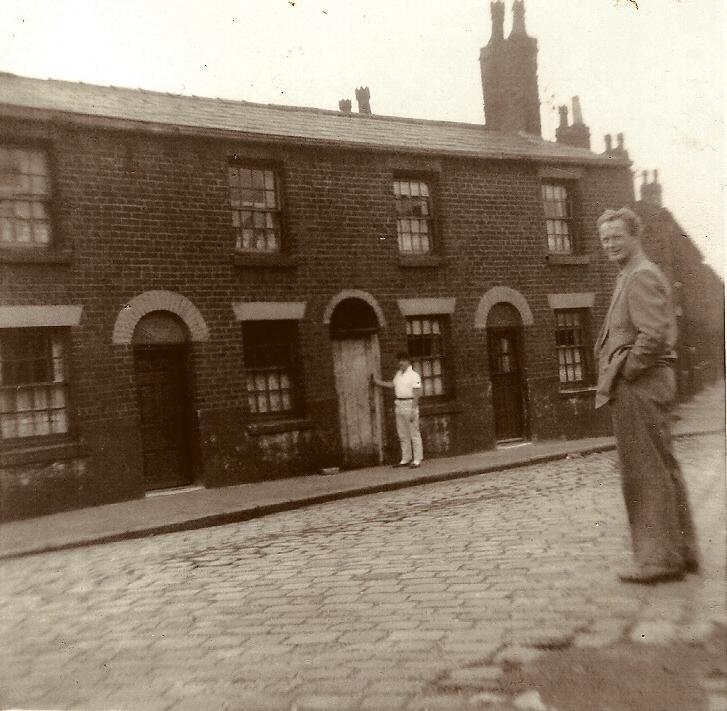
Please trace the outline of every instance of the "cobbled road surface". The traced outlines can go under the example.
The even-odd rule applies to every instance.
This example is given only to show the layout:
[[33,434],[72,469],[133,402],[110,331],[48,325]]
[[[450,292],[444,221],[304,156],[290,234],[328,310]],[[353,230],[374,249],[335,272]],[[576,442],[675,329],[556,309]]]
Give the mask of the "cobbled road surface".
[[[346,711],[500,708],[546,708],[534,697],[507,698],[489,692],[502,670],[559,647],[601,647],[630,634],[655,645],[676,634],[683,639],[697,638],[724,623],[724,436],[706,435],[678,440],[677,454],[685,470],[698,520],[706,573],[681,582],[651,587],[627,586],[615,580],[615,571],[630,560],[628,535],[614,452],[609,452],[330,503],[227,526],[28,557],[0,562],[1,619],[0,708],[64,709]],[[713,708],[724,708],[721,679],[711,686]]]

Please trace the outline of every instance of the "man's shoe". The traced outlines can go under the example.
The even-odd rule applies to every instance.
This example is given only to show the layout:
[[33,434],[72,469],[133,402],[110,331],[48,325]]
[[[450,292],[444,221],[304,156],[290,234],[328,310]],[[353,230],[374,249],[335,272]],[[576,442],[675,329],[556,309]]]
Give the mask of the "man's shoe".
[[414,461],[409,464],[410,469],[411,468],[416,468],[420,467],[421,463],[420,461]]
[[699,562],[695,559],[691,559],[686,561],[684,565],[684,572],[688,574],[694,574],[696,575],[700,573],[700,566]]
[[409,461],[405,462],[400,462],[391,466],[394,468],[397,468],[409,466],[411,465],[411,462]]
[[648,585],[663,582],[678,581],[683,579],[685,574],[684,570],[674,570],[650,567],[640,569],[635,568],[620,572],[617,576],[621,582],[633,584],[641,584]]

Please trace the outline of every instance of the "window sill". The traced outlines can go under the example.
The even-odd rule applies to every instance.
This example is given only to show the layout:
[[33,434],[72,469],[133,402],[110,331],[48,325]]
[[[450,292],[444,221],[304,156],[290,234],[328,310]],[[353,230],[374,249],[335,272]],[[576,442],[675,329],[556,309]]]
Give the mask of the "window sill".
[[595,394],[597,390],[597,386],[584,386],[568,389],[562,389],[559,391],[559,395],[564,398],[581,397],[591,396]]
[[258,253],[235,251],[233,254],[233,264],[237,267],[256,267],[279,268],[293,268],[297,266],[297,260],[293,257],[287,254],[277,253]]
[[72,249],[34,248],[25,249],[4,246],[0,248],[0,263],[15,264],[71,264],[73,257]]
[[546,260],[549,264],[562,265],[584,265],[590,263],[590,256],[586,254],[560,254],[553,253],[546,255]]
[[438,255],[399,255],[399,266],[407,268],[432,268],[441,266],[443,263],[443,258]]
[[438,402],[433,402],[427,403],[421,400],[420,407],[420,415],[423,416],[433,415],[454,414],[461,413],[464,409],[462,405],[454,401]]
[[275,434],[287,432],[312,429],[313,425],[312,421],[306,418],[278,420],[273,421],[252,423],[247,426],[247,434],[255,436],[270,434]]
[[69,440],[46,445],[26,443],[17,444],[11,449],[0,451],[0,466],[16,466],[77,458],[85,455],[86,453],[80,442],[76,440]]

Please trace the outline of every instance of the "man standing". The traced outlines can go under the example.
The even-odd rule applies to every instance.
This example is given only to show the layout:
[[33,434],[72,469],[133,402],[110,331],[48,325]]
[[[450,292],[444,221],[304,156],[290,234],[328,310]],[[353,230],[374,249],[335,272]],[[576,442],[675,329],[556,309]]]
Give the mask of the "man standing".
[[627,207],[617,211],[607,210],[597,222],[601,244],[610,261],[617,262],[621,269],[608,312],[595,347],[599,371],[596,408],[609,401],[621,468],[622,488],[630,526],[635,567],[618,575],[623,582],[647,584],[683,578],[685,572],[698,572],[698,554],[687,494],[679,465],[672,452],[668,418],[676,390],[673,362],[675,358],[676,324],[669,284],[659,268],[645,256],[640,242],[641,224],[637,215]]
[[392,381],[382,381],[372,374],[372,381],[376,386],[394,389],[396,426],[401,448],[401,460],[396,467],[407,466],[414,468],[420,467],[423,457],[423,448],[421,435],[419,429],[419,413],[418,404],[422,386],[420,375],[413,370],[410,358],[407,352],[402,351],[396,354],[400,369],[395,373]]

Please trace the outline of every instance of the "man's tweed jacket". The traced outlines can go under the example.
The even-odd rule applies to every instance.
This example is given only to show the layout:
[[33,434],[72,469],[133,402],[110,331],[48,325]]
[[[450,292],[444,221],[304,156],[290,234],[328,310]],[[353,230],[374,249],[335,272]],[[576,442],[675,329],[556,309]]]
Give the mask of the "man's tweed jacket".
[[628,381],[634,380],[645,371],[657,364],[673,363],[677,332],[670,286],[659,268],[645,256],[643,252],[637,252],[626,264],[619,275],[613,294],[610,306],[594,349],[599,372],[595,406],[599,407],[608,402],[614,382],[619,374]]

